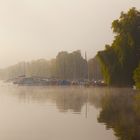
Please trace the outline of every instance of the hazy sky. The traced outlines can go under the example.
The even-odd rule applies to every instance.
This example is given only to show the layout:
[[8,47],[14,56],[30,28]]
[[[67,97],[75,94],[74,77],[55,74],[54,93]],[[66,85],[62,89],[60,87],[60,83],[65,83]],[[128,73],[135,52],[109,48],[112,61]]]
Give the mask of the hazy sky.
[[50,59],[55,57],[59,51],[65,50],[70,52],[74,50],[80,49],[83,55],[86,50],[89,58],[93,57],[97,52],[99,50],[104,49],[104,45],[111,42],[113,35],[111,29],[111,22],[115,19],[119,17],[121,11],[126,11],[132,7],[136,7],[139,11],[140,7],[140,0],[0,0],[0,67],[4,67],[24,60],[31,60],[35,59],[44,58]]

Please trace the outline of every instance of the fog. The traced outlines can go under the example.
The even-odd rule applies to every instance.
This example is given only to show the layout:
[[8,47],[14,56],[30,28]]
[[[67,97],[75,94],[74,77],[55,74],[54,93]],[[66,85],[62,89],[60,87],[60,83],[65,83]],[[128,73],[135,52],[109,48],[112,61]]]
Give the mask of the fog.
[[136,7],[139,11],[140,7],[140,1],[138,0],[102,0],[0,0],[0,68],[25,60],[26,61],[42,58],[48,59],[55,58],[58,52],[63,50],[70,52],[76,50],[81,50],[82,54],[86,51],[88,58],[94,57],[97,51],[104,49],[105,44],[111,43],[113,38],[113,34],[111,28],[111,24],[113,20],[119,17],[121,11],[126,11],[132,7]]

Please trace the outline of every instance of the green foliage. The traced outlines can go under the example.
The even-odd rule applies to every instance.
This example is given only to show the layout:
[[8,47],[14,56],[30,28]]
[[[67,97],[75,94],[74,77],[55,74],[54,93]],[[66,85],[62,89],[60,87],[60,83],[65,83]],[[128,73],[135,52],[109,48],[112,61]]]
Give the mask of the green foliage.
[[134,72],[134,78],[133,76],[136,86],[136,87],[140,89],[140,65],[139,65]]
[[105,46],[106,49],[103,51],[98,52],[98,56],[100,61],[104,78],[107,84],[112,85],[132,85],[133,83],[133,72],[134,70],[137,66],[139,62],[140,58],[140,38],[139,40],[140,34],[140,12],[138,11],[134,8],[130,9],[127,14],[122,12],[120,18],[116,20],[113,21],[112,26],[113,32],[115,33],[115,37],[113,42],[110,46],[108,45]]

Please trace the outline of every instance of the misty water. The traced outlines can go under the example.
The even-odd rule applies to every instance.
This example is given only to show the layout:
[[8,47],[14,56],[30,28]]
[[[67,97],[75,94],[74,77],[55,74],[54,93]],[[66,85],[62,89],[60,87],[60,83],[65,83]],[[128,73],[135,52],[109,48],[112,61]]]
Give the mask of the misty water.
[[114,140],[121,139],[138,140],[140,137],[140,95],[131,89],[129,88],[98,88],[90,87],[92,88],[78,87],[60,87],[48,86],[44,87],[38,86],[39,87],[27,86],[18,86],[10,84],[5,83],[1,83],[0,86],[0,140]]

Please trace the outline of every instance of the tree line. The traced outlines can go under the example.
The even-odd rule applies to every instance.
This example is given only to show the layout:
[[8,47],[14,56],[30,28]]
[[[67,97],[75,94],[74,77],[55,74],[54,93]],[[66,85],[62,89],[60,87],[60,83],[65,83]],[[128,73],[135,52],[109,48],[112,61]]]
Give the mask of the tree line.
[[[5,80],[14,78],[25,75],[28,77],[34,77],[32,76],[47,78],[68,79],[66,80],[77,80],[88,79],[93,80],[91,79],[96,79],[96,80],[101,78],[101,73],[99,69],[99,64],[96,58],[92,59],[91,58],[88,62],[85,58],[82,57],[81,52],[82,51],[79,50],[69,53],[65,51],[59,52],[56,57],[56,58],[50,60],[42,59],[36,60],[29,62],[21,62],[15,65],[7,67],[8,68],[2,69],[0,71],[0,78]],[[94,68],[95,66],[95,71],[93,70]]]

